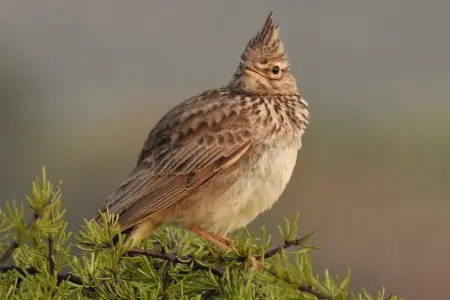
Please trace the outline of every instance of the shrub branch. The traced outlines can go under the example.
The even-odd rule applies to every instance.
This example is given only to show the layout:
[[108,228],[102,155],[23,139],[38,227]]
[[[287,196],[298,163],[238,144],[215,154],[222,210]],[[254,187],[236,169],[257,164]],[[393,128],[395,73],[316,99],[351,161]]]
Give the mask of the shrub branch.
[[[26,226],[26,231],[32,231],[36,226],[39,220],[43,217],[43,213],[45,213],[46,209],[50,207],[54,200],[56,196],[60,193],[61,189],[62,183],[60,182],[55,191],[52,191],[46,202],[38,209],[34,209],[33,213],[33,217]],[[21,246],[17,240],[14,240],[1,256],[0,259],[0,267],[4,265],[13,254],[15,250]]]
[[[81,232],[81,243],[79,247],[85,251],[80,258],[70,254],[70,246],[63,247],[69,236],[65,231],[66,223],[61,221],[60,201],[61,183],[53,188],[46,180],[44,169],[43,174],[44,188],[40,189],[40,184],[37,179],[33,184],[33,190],[29,200],[33,214],[32,219],[27,223],[23,221],[23,212],[16,207],[8,213],[12,216],[1,213],[1,231],[18,230],[0,257],[0,272],[4,281],[0,282],[0,292],[2,296],[43,295],[52,297],[57,293],[71,293],[75,291],[82,297],[91,295],[104,296],[113,293],[123,299],[145,294],[149,292],[146,287],[159,289],[163,300],[171,297],[201,295],[203,299],[213,299],[220,295],[245,298],[254,295],[270,298],[273,287],[275,296],[281,293],[294,297],[323,300],[340,299],[374,299],[365,292],[357,298],[348,292],[348,278],[338,284],[326,274],[325,280],[321,280],[312,275],[312,266],[304,248],[308,250],[312,248],[304,245],[311,233],[297,239],[297,221],[291,224],[286,218],[282,232],[284,243],[267,251],[264,245],[264,252],[255,252],[256,239],[249,238],[240,249],[237,245],[235,251],[241,254],[220,255],[218,264],[212,259],[213,253],[207,252],[204,247],[195,247],[185,236],[174,234],[169,229],[164,236],[156,236],[158,247],[125,249],[123,244],[116,245],[113,238],[120,229],[113,215],[105,214],[106,231],[100,227],[87,225],[86,230]],[[255,273],[245,273],[244,262],[248,259],[248,255],[261,262],[262,271]],[[301,251],[296,251],[297,267],[293,267],[285,250],[292,247],[301,247]],[[395,300],[400,299],[392,294],[385,298],[384,289],[376,299]],[[35,248],[23,246],[24,237],[31,239]],[[139,283],[133,282],[133,278],[141,278],[144,273],[147,279]],[[63,266],[71,266],[71,272],[59,272]],[[13,254],[15,259],[11,265],[5,266]],[[125,259],[128,257],[141,257],[143,260]],[[8,232],[2,240],[11,237]],[[267,259],[272,259],[266,264],[262,263]]]
[[[219,278],[223,278],[226,272],[221,267],[213,266],[200,260],[196,259],[190,255],[181,256],[176,253],[164,253],[164,249],[160,252],[146,249],[134,248],[125,253],[126,256],[142,256],[165,260],[173,264],[181,264],[192,267],[192,270],[198,270],[209,271]],[[304,237],[290,241],[286,240],[283,245],[278,246],[271,250],[269,250],[264,254],[264,258],[270,258],[281,252],[282,249],[286,249],[295,246],[299,246],[308,237],[304,235]],[[89,289],[93,289],[90,285],[86,283],[78,276],[71,273],[56,273],[58,284],[64,281],[70,282],[76,285],[87,287]],[[29,275],[33,276],[39,272],[33,268],[27,268],[25,269],[12,265],[5,267],[0,267],[0,273],[3,273],[14,270],[24,277]],[[329,300],[330,298],[313,289],[311,286],[305,285],[300,285],[296,288],[302,292],[316,296],[320,300]],[[165,292],[171,284],[172,279],[166,270],[163,282],[163,291]],[[274,272],[265,268],[264,269],[274,276],[280,277]]]

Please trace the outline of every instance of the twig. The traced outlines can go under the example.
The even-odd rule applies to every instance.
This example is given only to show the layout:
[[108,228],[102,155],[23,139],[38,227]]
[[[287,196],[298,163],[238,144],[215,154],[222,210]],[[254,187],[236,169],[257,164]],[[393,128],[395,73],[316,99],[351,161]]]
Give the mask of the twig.
[[317,291],[313,290],[313,289],[311,286],[307,285],[299,285],[297,288],[299,291],[310,294],[316,296],[318,300],[331,300],[332,298]]
[[391,300],[396,296],[394,295],[396,294],[392,293],[385,299],[387,300]]
[[[172,278],[169,273],[170,268],[173,266],[173,263],[169,263],[169,265],[164,267],[164,273],[162,283],[163,281],[162,292],[162,300],[167,300],[167,291],[170,286],[172,282]],[[172,244],[173,244],[173,236],[171,231],[168,231],[169,241],[169,246],[170,244],[171,248],[174,248]],[[161,253],[166,254],[166,252],[164,247],[161,247]]]
[[310,294],[315,296],[319,300],[332,300],[332,298],[313,289],[312,286],[303,284],[298,285],[298,284],[293,283],[287,278],[282,278],[272,270],[265,268],[264,269],[264,270],[281,280],[282,280],[291,285],[294,285],[298,291]]
[[[296,289],[301,292],[310,294],[315,296],[319,300],[331,300],[332,298],[313,289],[312,286],[303,284],[298,285],[293,283],[287,278],[282,278],[277,274],[273,271],[267,268],[263,267],[265,271],[278,278],[292,285],[297,285]],[[285,240],[283,245],[277,247],[264,253],[264,259],[270,258],[278,254],[284,249],[289,248],[293,246],[300,246],[305,240],[309,238],[310,234],[308,234],[298,239],[292,240]]]
[[[171,284],[173,280],[171,276],[169,274],[169,270],[170,266],[167,266],[164,273],[163,284],[163,288],[162,286],[163,292],[162,290],[163,294],[162,300],[167,300],[167,291]],[[169,264],[172,265],[172,263]]]
[[[302,242],[309,238],[310,235],[306,235],[298,239],[292,240],[285,240],[283,245],[278,246],[271,250],[266,251],[263,256],[264,256],[264,260],[272,257],[281,252],[282,249],[286,249],[295,246],[301,246]],[[246,256],[241,256],[237,259],[240,263],[248,259],[248,257]],[[258,255],[253,257],[257,260],[260,260],[262,256]]]
[[[60,191],[61,187],[61,182],[56,188],[55,192],[52,192],[48,199],[46,203],[44,203],[40,209],[34,211],[33,219],[27,224],[26,229],[27,232],[33,230],[36,225],[41,217],[42,217],[41,212],[42,212],[51,205],[55,197]],[[18,241],[13,241],[10,245],[1,256],[0,259],[0,266],[3,266],[6,262],[12,255],[16,249],[20,247],[20,243],[16,242]]]
[[[83,286],[85,285],[81,278],[71,273],[58,273],[57,276],[57,280],[58,284],[62,282],[63,281],[67,281],[77,285]],[[8,266],[6,267],[0,267],[0,273],[5,273],[9,271],[15,270],[16,271],[23,276],[31,275],[35,275],[39,273],[35,268],[26,268],[26,269],[15,266]]]
[[55,270],[55,262],[53,256],[55,252],[54,241],[53,236],[49,234],[48,239],[48,256],[49,268],[49,272],[52,276]]
[[213,289],[205,291],[202,295],[202,298],[200,299],[217,299],[220,295],[220,288],[218,289]]
[[[204,263],[194,259],[192,256],[178,256],[172,253],[168,254],[149,250],[135,248],[127,252],[127,256],[138,256],[140,255],[155,258],[162,259],[174,264],[183,264],[187,265],[191,263],[193,264],[193,270],[211,270],[212,273],[217,276],[222,277],[224,276],[224,272],[221,268],[212,266],[205,265]],[[58,285],[63,281],[67,281],[77,285],[84,286],[91,289],[80,277],[71,273],[56,273]],[[34,268],[26,268],[26,269],[15,266],[8,266],[6,267],[0,267],[0,273],[4,273],[13,270],[15,270],[24,277],[28,275],[35,275],[39,272]],[[167,278],[163,284],[168,288],[168,285],[172,282],[167,282]],[[171,280],[170,276],[167,277]]]
[[222,277],[224,276],[224,270],[218,267],[207,265],[197,260],[190,255],[186,256],[179,256],[175,254],[166,254],[150,250],[136,248],[128,251],[127,254],[129,256],[138,256],[140,255],[155,258],[162,259],[175,264],[188,264],[193,263],[193,270],[204,270],[209,271],[210,269],[212,273],[217,276]]
[[[49,269],[49,273],[53,276],[55,269],[55,261],[53,255],[54,257],[55,252],[54,237],[52,233],[49,233],[47,238],[48,244],[48,257]],[[48,201],[49,205],[52,204],[55,197],[60,191],[62,183],[61,181],[57,187],[56,186],[56,191],[52,191],[49,197]],[[53,214],[52,209],[51,207],[48,215],[50,222],[53,218]]]
[[[48,259],[47,257],[49,268],[49,273],[50,277],[54,277],[55,275],[55,265],[54,254],[56,254],[55,250],[54,239],[52,233],[49,233],[47,238],[48,248]],[[49,215],[49,220],[53,220],[52,208],[50,208]],[[59,289],[56,289],[52,288],[52,295],[53,297],[58,290]]]
[[291,247],[294,246],[301,246],[301,244],[311,235],[306,235],[298,239],[292,240],[285,240],[283,245],[276,247],[275,248],[264,253],[264,258],[266,259],[272,257],[281,252],[282,249],[286,249]]
[[10,245],[5,251],[0,258],[0,266],[3,266],[6,261],[10,258],[13,253],[20,245],[20,244],[15,241],[13,241]]

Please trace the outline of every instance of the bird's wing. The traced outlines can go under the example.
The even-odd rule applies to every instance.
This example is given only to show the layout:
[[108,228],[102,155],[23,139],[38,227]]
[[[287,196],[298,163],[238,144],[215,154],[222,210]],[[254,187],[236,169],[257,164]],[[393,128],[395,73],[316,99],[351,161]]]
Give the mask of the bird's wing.
[[[162,210],[191,194],[216,175],[236,163],[251,148],[253,136],[248,121],[236,105],[232,106],[233,102],[221,100],[222,105],[205,105],[208,107],[197,110],[186,108],[181,116],[170,112],[153,129],[144,145],[136,167],[127,179],[115,193],[111,195],[105,206],[111,212],[119,215],[119,222],[123,231],[135,225],[151,214]],[[177,108],[180,113],[183,109]]]

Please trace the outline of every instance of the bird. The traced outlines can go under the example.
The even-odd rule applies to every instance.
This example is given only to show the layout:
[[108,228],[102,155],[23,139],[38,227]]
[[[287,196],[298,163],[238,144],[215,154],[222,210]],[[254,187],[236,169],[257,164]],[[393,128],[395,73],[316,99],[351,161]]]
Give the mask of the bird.
[[274,18],[274,14],[270,13],[261,28],[245,47],[236,70],[226,85],[207,90],[178,104],[169,111],[156,123],[144,143],[136,164],[127,177],[108,198],[93,220],[102,224],[101,214],[106,211],[117,216],[121,231],[126,234],[126,242],[129,247],[136,247],[142,241],[151,236],[155,229],[164,224],[178,224],[194,232],[206,241],[223,250],[231,249],[234,245],[228,235],[238,229],[246,226],[260,214],[270,209],[279,199],[291,178],[310,116],[308,102],[301,96],[280,36],[279,27]]

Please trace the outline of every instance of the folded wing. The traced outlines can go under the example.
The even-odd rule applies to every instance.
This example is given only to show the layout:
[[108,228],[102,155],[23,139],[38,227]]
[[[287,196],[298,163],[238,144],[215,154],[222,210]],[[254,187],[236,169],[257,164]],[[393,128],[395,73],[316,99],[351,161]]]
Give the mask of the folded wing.
[[[119,215],[119,222],[123,231],[135,225],[151,214],[162,210],[190,195],[219,173],[224,171],[242,158],[252,146],[252,137],[251,126],[231,100],[222,99],[216,106],[210,104],[206,109],[191,109],[191,114],[185,112],[190,108],[177,107],[176,110],[183,114],[179,116],[172,112],[162,119],[151,132],[145,144],[135,168],[127,179],[116,192],[110,196],[103,209]],[[101,218],[97,217],[96,221],[101,222]]]

